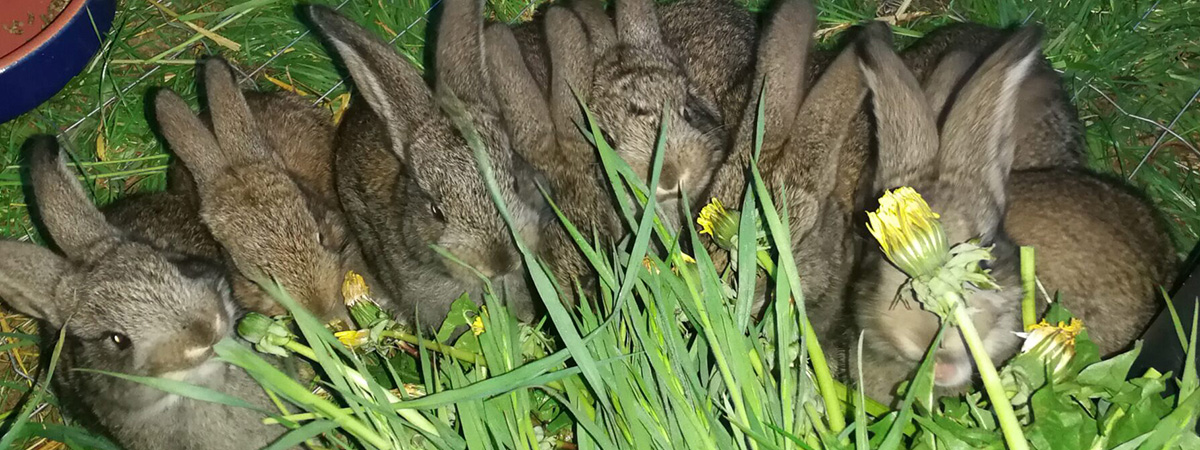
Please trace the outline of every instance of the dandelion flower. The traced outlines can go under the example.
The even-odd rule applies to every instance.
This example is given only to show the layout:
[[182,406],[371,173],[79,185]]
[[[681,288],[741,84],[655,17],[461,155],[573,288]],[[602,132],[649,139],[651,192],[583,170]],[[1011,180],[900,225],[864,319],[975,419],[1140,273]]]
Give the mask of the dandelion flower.
[[737,210],[727,210],[717,198],[713,198],[700,212],[696,221],[701,228],[700,233],[710,235],[720,247],[730,250],[737,248],[740,214]]
[[879,209],[874,212],[868,212],[867,228],[880,244],[881,248],[889,260],[901,270],[912,277],[921,278],[929,277],[949,260],[949,244],[945,233],[938,219],[938,215],[931,210],[923,198],[910,187],[902,187],[885,193],[879,201]]

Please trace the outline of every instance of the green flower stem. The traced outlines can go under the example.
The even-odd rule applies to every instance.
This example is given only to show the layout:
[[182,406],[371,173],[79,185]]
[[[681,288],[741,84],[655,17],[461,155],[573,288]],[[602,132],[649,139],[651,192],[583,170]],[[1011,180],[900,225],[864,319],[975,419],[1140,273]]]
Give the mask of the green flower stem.
[[415,345],[420,345],[426,349],[448,355],[465,362],[481,366],[486,366],[485,358],[478,354],[433,341],[422,339],[414,335],[398,331],[387,330],[380,333],[382,336],[397,339]]
[[[807,315],[802,318],[806,347],[820,393],[825,404],[830,427],[833,434],[841,433],[846,426],[845,419],[841,406],[844,397],[839,397],[824,353],[820,346]],[[771,277],[776,277],[776,267],[766,250],[758,250],[757,255],[758,262]],[[799,285],[793,288],[799,289]],[[845,386],[841,391],[845,392]]]
[[1022,318],[1024,331],[1029,331],[1033,325],[1037,323],[1036,304],[1036,287],[1035,254],[1034,248],[1024,246],[1020,248],[1020,264],[1021,277],[1024,293],[1022,301]]
[[958,293],[948,291],[945,295],[948,302],[953,305],[953,318],[968,346],[979,370],[985,389],[996,415],[1009,450],[1028,450],[1028,442],[1024,436],[996,369],[987,353],[975,327],[964,306],[964,301]]

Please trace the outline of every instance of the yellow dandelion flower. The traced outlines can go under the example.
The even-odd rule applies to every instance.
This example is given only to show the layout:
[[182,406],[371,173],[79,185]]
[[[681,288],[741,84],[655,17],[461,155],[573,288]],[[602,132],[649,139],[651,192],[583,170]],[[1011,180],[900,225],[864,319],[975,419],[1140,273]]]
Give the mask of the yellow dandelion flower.
[[1083,330],[1083,324],[1079,319],[1073,318],[1068,324],[1060,322],[1056,325],[1051,325],[1044,320],[1036,325],[1032,326],[1021,349],[1022,353],[1034,352],[1050,368],[1052,374],[1057,375],[1062,372],[1075,356],[1075,338]]
[[342,294],[345,305],[349,308],[351,318],[358,327],[365,328],[373,327],[381,321],[389,318],[388,314],[370,297],[370,291],[363,277],[353,271],[347,271],[342,287]]
[[471,326],[472,333],[476,336],[482,335],[485,331],[485,326],[481,316],[476,316],[474,320],[472,321]]
[[701,228],[700,233],[710,235],[719,246],[728,250],[737,248],[740,214],[737,210],[727,210],[715,196],[700,212],[696,222]]
[[341,291],[346,305],[353,306],[357,303],[365,299],[369,296],[369,290],[362,276],[353,271],[348,271],[345,276]]
[[886,256],[900,269],[914,278],[929,276],[947,261],[949,246],[946,235],[938,219],[939,215],[932,211],[922,197],[910,187],[902,187],[885,193],[879,200],[879,208],[874,212],[868,212],[868,230],[875,237]]
[[356,348],[365,344],[369,341],[369,336],[370,334],[368,330],[349,330],[335,333],[334,336],[341,342],[349,348]]

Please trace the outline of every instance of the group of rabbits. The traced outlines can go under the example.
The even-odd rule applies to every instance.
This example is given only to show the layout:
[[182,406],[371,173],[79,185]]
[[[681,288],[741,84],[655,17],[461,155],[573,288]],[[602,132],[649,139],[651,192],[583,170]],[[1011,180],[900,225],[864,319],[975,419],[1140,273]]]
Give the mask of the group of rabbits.
[[[754,152],[758,110],[763,110],[760,167],[772,192],[787,191],[776,203],[787,208],[808,316],[839,374],[861,365],[867,394],[886,401],[915,368],[940,327],[936,315],[895,299],[905,279],[864,232],[864,213],[884,189],[913,186],[940,215],[952,243],[978,237],[996,256],[987,266],[1003,290],[977,292],[966,299],[992,359],[1002,363],[1020,347],[1019,245],[1037,248],[1038,280],[1086,323],[1103,354],[1126,348],[1156,311],[1156,289],[1172,278],[1177,259],[1154,208],[1132,188],[1084,169],[1082,127],[1053,70],[1041,54],[1038,27],[1002,30],[969,23],[942,27],[898,54],[883,21],[852,29],[834,51],[815,50],[816,12],[808,0],[779,0],[760,19],[732,0],[684,0],[660,6],[649,0],[619,0],[606,12],[600,0],[575,0],[545,8],[533,22],[515,26],[484,22],[483,0],[443,0],[428,78],[380,38],[326,6],[307,6],[302,11],[350,76],[356,96],[336,130],[328,114],[290,94],[241,92],[226,61],[211,57],[200,68],[208,113],[199,116],[170,89],[153,94],[154,113],[160,133],[176,156],[166,191],[133,196],[98,210],[82,189],[53,137],[32,137],[24,148],[37,215],[58,251],[26,243],[0,241],[0,296],[11,308],[39,319],[47,330],[67,329],[54,386],[69,414],[131,449],[259,449],[280,435],[282,427],[261,425],[259,412],[188,399],[77,367],[162,377],[203,385],[271,410],[267,395],[246,373],[214,358],[212,345],[228,335],[241,311],[284,312],[258,284],[277,280],[298,302],[322,319],[346,318],[339,287],[348,269],[364,275],[385,308],[422,328],[442,323],[452,300],[468,291],[475,300],[490,283],[522,321],[539,317],[514,234],[536,251],[564,287],[592,276],[583,256],[538,189],[543,186],[574,226],[615,242],[628,233],[618,215],[580,104],[585,103],[615,151],[639,174],[649,176],[662,121],[669,121],[655,198],[669,222],[686,227],[682,196],[740,204]],[[945,393],[970,385],[975,369],[961,338],[951,333],[936,351],[935,384]],[[465,117],[484,143],[513,227],[500,216],[459,125]],[[847,351],[862,338],[862,360]]]

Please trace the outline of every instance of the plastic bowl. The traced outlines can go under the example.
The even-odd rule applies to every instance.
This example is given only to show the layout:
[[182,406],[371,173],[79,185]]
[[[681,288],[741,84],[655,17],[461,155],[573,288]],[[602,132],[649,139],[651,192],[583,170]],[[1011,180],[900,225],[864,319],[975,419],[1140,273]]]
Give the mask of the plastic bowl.
[[[71,0],[46,27],[38,31],[51,0],[0,0],[0,50],[0,123],[6,122],[35,108],[61,90],[74,76],[78,75],[98,50],[113,21],[115,10],[116,0]],[[24,27],[20,34],[13,33],[11,29],[15,20]]]

